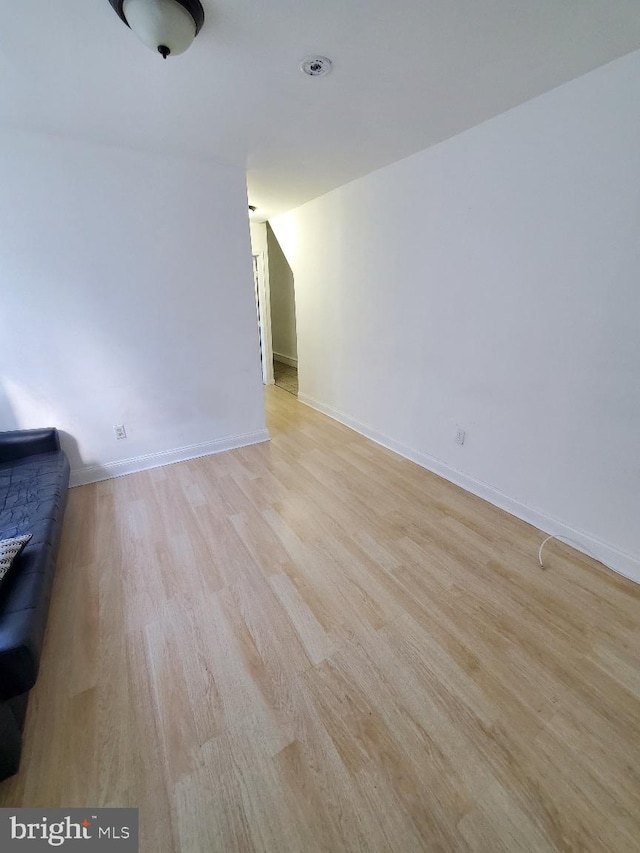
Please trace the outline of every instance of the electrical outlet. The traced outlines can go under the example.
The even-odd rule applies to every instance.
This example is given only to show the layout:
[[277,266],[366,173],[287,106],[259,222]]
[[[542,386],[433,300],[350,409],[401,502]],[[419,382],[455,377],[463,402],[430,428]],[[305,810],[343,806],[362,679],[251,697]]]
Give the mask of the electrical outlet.
[[127,437],[125,427],[122,423],[121,425],[114,425],[113,428],[117,440],[125,439]]
[[462,428],[457,428],[455,438],[455,442],[460,446],[464,445],[465,440],[466,436],[465,430],[461,429]]

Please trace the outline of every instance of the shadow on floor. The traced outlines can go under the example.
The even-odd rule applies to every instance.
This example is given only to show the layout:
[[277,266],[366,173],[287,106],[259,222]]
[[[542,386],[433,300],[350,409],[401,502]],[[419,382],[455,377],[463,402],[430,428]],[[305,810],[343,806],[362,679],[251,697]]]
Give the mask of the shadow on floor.
[[281,388],[296,396],[298,395],[298,373],[296,368],[274,360],[274,374],[275,384]]

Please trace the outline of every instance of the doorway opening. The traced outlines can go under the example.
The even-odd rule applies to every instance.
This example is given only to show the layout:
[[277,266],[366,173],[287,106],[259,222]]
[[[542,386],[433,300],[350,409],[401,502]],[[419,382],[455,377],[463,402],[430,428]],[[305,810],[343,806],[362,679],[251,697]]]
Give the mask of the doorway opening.
[[266,254],[263,250],[252,254],[254,282],[254,290],[256,305],[262,377],[263,384],[274,384],[272,343],[271,338],[271,326],[269,304],[269,292],[267,275]]
[[260,338],[263,384],[274,384],[297,397],[298,391],[298,357],[294,278],[291,268],[269,223],[257,223],[251,222],[254,274]]
[[266,224],[267,250],[268,254],[272,341],[274,380],[276,385],[297,396],[298,392],[298,358],[294,279],[292,270],[269,223]]

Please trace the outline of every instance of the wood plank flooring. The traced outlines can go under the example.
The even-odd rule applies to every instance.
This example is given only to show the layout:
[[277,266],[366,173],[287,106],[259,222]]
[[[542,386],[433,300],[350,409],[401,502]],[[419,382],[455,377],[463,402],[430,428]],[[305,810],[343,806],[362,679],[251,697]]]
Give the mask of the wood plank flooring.
[[272,442],[76,489],[71,492],[40,678],[31,696],[21,773],[0,785],[0,806],[139,806],[144,853],[408,851],[639,851],[640,847],[640,588],[558,542],[548,543],[545,572],[536,565],[540,532],[305,407],[279,388],[267,389]]
[[274,366],[274,381],[277,386],[292,394],[297,397],[298,393],[298,373],[297,368],[274,359],[273,368]]

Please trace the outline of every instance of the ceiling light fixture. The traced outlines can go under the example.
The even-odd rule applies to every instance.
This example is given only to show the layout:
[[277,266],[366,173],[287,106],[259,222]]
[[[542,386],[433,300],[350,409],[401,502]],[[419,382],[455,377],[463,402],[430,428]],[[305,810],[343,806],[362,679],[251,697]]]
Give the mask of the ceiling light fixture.
[[132,30],[145,45],[161,54],[165,58],[182,53],[187,50],[202,27],[204,20],[204,10],[199,0],[109,0],[111,5],[124,23]]

